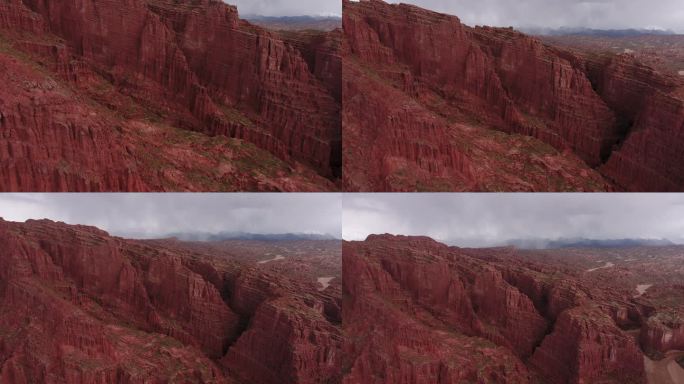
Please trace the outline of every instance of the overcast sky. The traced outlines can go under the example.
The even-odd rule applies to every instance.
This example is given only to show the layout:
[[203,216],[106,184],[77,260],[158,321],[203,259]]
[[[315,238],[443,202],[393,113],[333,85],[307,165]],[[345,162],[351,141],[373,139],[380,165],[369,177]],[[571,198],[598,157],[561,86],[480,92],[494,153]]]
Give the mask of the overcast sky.
[[392,3],[408,3],[441,12],[455,15],[468,25],[480,25],[525,27],[547,27],[551,28],[568,27],[585,27],[599,29],[623,29],[630,28],[669,29],[684,34],[684,0],[515,0],[407,0],[397,1],[391,0]]
[[456,245],[472,247],[501,245],[512,239],[548,239],[553,240],[563,238],[620,239],[626,238],[663,239],[684,243],[684,194],[661,195],[657,194],[354,194],[346,194],[343,203],[343,239],[348,240],[363,240],[367,235],[385,233],[409,235],[426,235]]
[[339,238],[341,234],[341,194],[177,194],[165,193],[161,194],[0,194],[0,216],[9,221],[21,221],[46,218],[73,224],[93,225],[119,236],[141,238],[152,238],[180,232],[216,233],[221,232],[244,232],[264,234],[296,233],[328,234]]
[[311,15],[318,16],[341,16],[342,10],[342,0],[224,0],[226,3],[237,6],[240,15],[289,16]]

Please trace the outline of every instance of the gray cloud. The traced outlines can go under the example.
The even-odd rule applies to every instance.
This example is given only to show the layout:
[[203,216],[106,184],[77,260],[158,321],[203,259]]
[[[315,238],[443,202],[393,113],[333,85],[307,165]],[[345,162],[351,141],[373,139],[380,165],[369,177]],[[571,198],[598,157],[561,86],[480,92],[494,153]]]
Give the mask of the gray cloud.
[[238,12],[242,15],[284,16],[298,16],[303,15],[326,16],[341,16],[342,12],[342,4],[341,0],[225,0],[226,3],[238,6]]
[[667,239],[684,244],[684,195],[676,194],[358,194],[345,196],[343,202],[343,237],[347,240],[360,240],[371,234],[387,233],[411,235],[425,235],[454,244],[465,246],[485,246],[500,245],[510,239],[551,239],[570,238],[615,239],[630,238]]
[[679,33],[684,33],[684,5],[681,0],[654,0],[650,1],[636,0],[520,0],[516,1],[502,0],[390,0],[391,3],[408,3],[441,12],[459,16],[463,22],[470,25],[512,26],[521,28],[538,27],[556,28],[563,27],[583,27],[601,29],[653,28],[674,30]]
[[179,232],[217,233],[222,232],[245,232],[263,234],[286,233],[304,233],[329,234],[339,238],[341,234],[341,194],[179,194],[165,193],[158,194],[0,194],[0,217],[10,221],[21,221],[46,218],[73,224],[93,225],[117,235],[126,237],[151,238]]

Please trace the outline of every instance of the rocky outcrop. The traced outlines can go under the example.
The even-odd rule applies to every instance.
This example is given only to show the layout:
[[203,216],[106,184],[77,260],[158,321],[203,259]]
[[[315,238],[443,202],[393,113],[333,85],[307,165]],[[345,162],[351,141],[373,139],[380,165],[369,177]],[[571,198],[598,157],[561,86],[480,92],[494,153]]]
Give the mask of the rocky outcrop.
[[582,291],[570,282],[558,281],[550,283],[541,278],[543,274],[524,268],[507,268],[502,271],[504,279],[510,284],[529,297],[538,312],[545,318],[551,322],[555,322],[559,315],[566,310],[580,305],[586,298]]
[[652,358],[659,359],[668,352],[684,350],[684,310],[680,302],[670,299],[674,297],[681,297],[684,289],[677,281],[674,285],[662,285],[649,288],[648,296],[645,298],[639,297],[643,306],[642,313],[639,342],[646,353]]
[[[294,168],[265,151],[240,140],[205,136],[147,120],[141,116],[123,118],[118,114],[91,101],[80,99],[72,88],[54,76],[36,71],[34,65],[16,58],[0,55],[0,63],[5,69],[0,76],[4,84],[4,93],[0,97],[0,125],[5,133],[0,137],[1,191],[8,191],[238,191],[249,190],[280,191],[334,189],[332,183],[301,167]],[[123,96],[105,99],[116,109],[131,102]],[[86,71],[80,75],[94,76],[92,72]]]
[[0,221],[0,240],[3,250],[0,260],[0,330],[0,374],[4,382],[29,383],[50,380],[80,383],[161,383],[175,380],[209,383],[319,383],[339,380],[340,337],[339,322],[326,314],[327,304],[339,300],[286,276],[271,275],[201,253],[182,251],[173,247],[155,247],[148,243],[115,238],[96,228],[69,225],[47,221],[29,221],[22,224]]
[[14,331],[2,334],[3,377],[13,377],[16,382],[42,382],[48,377],[60,377],[65,381],[83,383],[110,382],[127,377],[133,383],[141,383],[145,380],[160,381],[174,374],[163,367],[177,367],[178,378],[200,377],[204,381],[219,379],[223,376],[213,363],[192,347],[199,342],[191,338],[186,346],[162,333],[152,332],[162,317],[153,305],[141,281],[141,273],[123,253],[120,242],[93,228],[67,226],[45,221],[20,225],[3,222],[0,236],[4,250],[0,262],[9,273],[2,275],[2,327]]
[[222,362],[226,369],[244,383],[324,383],[339,380],[339,369],[341,337],[324,316],[324,305],[320,302],[309,303],[280,299],[269,301],[258,307],[251,320],[249,328],[230,349]]
[[146,266],[146,272],[144,284],[154,306],[161,309],[163,315],[173,318],[175,322],[183,324],[182,330],[175,329],[172,324],[160,324],[166,333],[180,340],[190,340],[194,337],[207,355],[213,358],[218,358],[222,356],[227,345],[237,337],[239,330],[239,318],[224,302],[216,287],[185,267],[179,257],[169,256],[152,260]]
[[[407,98],[400,92],[377,81],[353,66],[347,66],[344,70],[344,100],[343,123],[345,127],[344,146],[345,150],[344,165],[345,172],[343,176],[348,190],[383,191],[406,190],[422,181],[429,182],[431,177],[447,180],[457,189],[464,190],[474,188],[475,181],[471,161],[457,145],[450,143],[448,129],[444,123],[433,117],[419,105]],[[402,180],[402,175],[412,176],[407,180]]]
[[577,383],[619,378],[628,382],[644,382],[643,354],[632,337],[620,331],[611,318],[598,309],[589,307],[577,307],[560,313],[552,333],[546,337],[530,359],[530,364],[552,383]]
[[[429,263],[433,249],[428,249],[423,253],[419,248],[405,247],[408,241],[425,244],[425,238],[395,242],[394,246],[389,238],[377,237],[365,244],[347,243],[343,245],[344,290],[343,311],[343,328],[345,336],[345,368],[348,372],[343,383],[459,383],[468,381],[529,382],[530,374],[522,363],[513,353],[482,338],[467,335],[458,330],[471,328],[475,319],[469,298],[462,284],[449,278],[447,271]],[[417,264],[418,270],[403,269],[415,258],[428,257]],[[442,271],[440,275],[427,277],[426,273]]]
[[649,353],[658,355],[665,352],[684,349],[684,323],[681,318],[673,318],[664,312],[663,314],[651,317],[643,324],[640,336],[640,342],[645,349]]
[[684,100],[682,96],[680,82],[638,62],[628,55],[621,55],[599,63],[593,63],[592,72],[599,93],[614,110],[618,111],[623,135],[615,150],[601,170],[608,177],[627,189],[635,191],[658,191],[662,192],[681,191],[684,185],[684,172],[680,150],[682,133],[684,126]]
[[405,383],[459,383],[468,381],[576,383],[591,382],[644,382],[643,355],[634,337],[620,329],[600,295],[586,295],[583,283],[555,270],[545,273],[542,266],[521,262],[507,250],[463,250],[443,245],[427,238],[383,235],[372,235],[362,242],[345,242],[343,246],[344,289],[343,298],[343,329],[345,333],[345,366],[349,373],[345,380],[350,383],[383,383],[387,381]]
[[[340,175],[340,144],[339,99],[330,85],[336,54],[322,55],[312,68],[295,47],[267,31],[239,19],[236,9],[218,1],[134,1],[125,3],[94,0],[85,3],[5,0],[0,6],[0,29],[5,29],[3,41],[12,51],[3,51],[2,57],[13,57],[42,66],[31,65],[27,78],[46,69],[69,84],[69,94],[61,95],[70,105],[93,101],[114,112],[115,117],[109,125],[126,125],[131,119],[162,120],[165,124],[214,136],[226,136],[251,143],[294,168],[304,167],[332,180]],[[67,186],[55,183],[62,175],[28,175],[53,190],[159,190],[158,186],[141,186],[121,175],[113,176],[87,162],[95,155],[86,147],[77,151],[85,159],[60,159],[66,161],[78,160],[77,164],[97,177],[117,180],[106,180],[68,181]],[[32,100],[22,114],[1,105],[14,103],[13,94],[8,90],[0,95],[0,124],[14,123],[38,104],[51,109],[58,101],[42,99]],[[42,149],[31,158],[34,168],[41,166],[49,172],[60,173],[51,163],[44,167],[40,157],[60,157]],[[124,146],[115,146],[107,150],[123,152],[124,160],[111,160],[121,170],[131,169],[127,162],[134,160]],[[254,157],[248,160],[259,169],[268,171],[274,162]],[[73,123],[77,129],[89,129],[89,122],[76,114]],[[10,185],[10,190],[39,190],[33,185]],[[47,114],[47,122],[59,121],[59,116]],[[27,145],[37,145],[28,137],[20,137]],[[49,127],[39,126],[37,133],[49,132]],[[33,170],[22,169],[16,172],[24,175]],[[325,190],[325,181],[317,180]],[[223,157],[232,159],[227,150]],[[234,160],[233,167],[242,166]]]
[[50,77],[37,73],[29,66],[0,54],[0,65],[5,69],[0,76],[4,85],[0,101],[0,126],[4,132],[0,141],[0,161],[3,165],[0,174],[2,182],[0,189],[4,191],[127,191],[145,191],[151,189],[137,170],[137,163],[126,150],[126,144],[117,130],[111,128],[117,124],[105,114],[84,103],[72,103],[68,90]]
[[[498,187],[485,182],[492,169],[510,166],[495,164],[497,142],[506,137],[487,134],[490,129],[532,137],[555,148],[571,158],[571,153],[582,159],[585,175],[595,173],[590,168],[597,169],[620,189],[637,190],[682,190],[677,146],[667,144],[678,140],[681,129],[681,99],[672,92],[661,93],[661,84],[669,82],[652,70],[638,69],[619,70],[620,64],[596,70],[592,61],[579,55],[547,45],[536,39],[506,28],[470,27],[463,25],[457,17],[440,14],[406,4],[392,5],[379,1],[347,2],[344,6],[345,55],[349,57],[343,71],[344,125],[350,141],[345,137],[345,148],[352,153],[349,165],[351,176],[344,176],[352,189],[379,189],[367,184],[388,178],[379,170],[387,171],[381,162],[409,163],[394,173],[409,173],[422,180],[421,171],[444,184],[443,179],[459,178],[462,190],[556,190],[553,182],[546,185],[526,175],[536,174],[525,167],[536,162],[534,157],[509,159],[526,165],[503,170]],[[552,176],[560,170],[558,178],[566,189],[612,188],[602,181],[574,180],[569,164],[556,162],[538,171]],[[430,129],[409,119],[398,118],[384,107],[388,121],[354,119],[354,114],[373,114],[384,102],[395,110],[404,109],[414,113],[417,104],[426,111],[417,114],[420,121],[430,118]],[[422,163],[448,153],[447,146],[468,136],[476,136],[475,140],[459,147],[462,160],[457,162],[439,161],[441,166],[426,166]],[[432,148],[424,151],[396,151],[389,139],[395,137],[408,148],[428,145]],[[376,87],[363,98],[358,89]],[[445,184],[447,190],[459,190],[459,183]],[[353,159],[360,155],[369,165],[356,164]],[[507,156],[505,149],[498,149],[498,156]],[[640,115],[639,122],[629,115]],[[420,184],[412,179],[407,184]],[[472,172],[463,174],[464,167]],[[394,189],[409,189],[406,185]]]
[[408,72],[397,73],[397,80],[393,83],[382,80],[376,72],[355,60],[345,60],[343,83],[344,104],[343,119],[345,133],[344,180],[346,190],[375,191],[482,191],[497,190],[520,191],[549,190],[601,190],[607,187],[596,172],[590,170],[578,158],[565,154],[559,154],[549,146],[538,141],[492,131],[482,131],[462,123],[446,121],[419,101],[397,88],[406,80],[411,78]]
[[46,30],[42,19],[26,8],[25,7],[21,0],[5,0],[0,5],[0,28],[5,29],[17,29],[35,33],[44,33]]
[[337,28],[328,33],[313,30],[301,31],[279,31],[278,34],[282,39],[296,48],[300,53],[307,64],[311,71],[328,89],[333,97],[340,101],[342,94],[341,87],[342,77],[341,79],[342,63],[341,49],[343,37],[342,28]]

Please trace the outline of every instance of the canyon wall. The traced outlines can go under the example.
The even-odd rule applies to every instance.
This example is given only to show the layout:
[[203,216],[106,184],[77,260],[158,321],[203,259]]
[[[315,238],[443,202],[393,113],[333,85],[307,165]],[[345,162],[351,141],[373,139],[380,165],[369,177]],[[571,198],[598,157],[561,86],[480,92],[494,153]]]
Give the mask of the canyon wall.
[[384,235],[372,235],[362,242],[346,242],[343,246],[344,279],[343,324],[346,358],[344,366],[350,374],[344,379],[346,383],[385,382],[378,377],[393,378],[392,382],[419,383],[458,383],[463,381],[534,383],[540,380],[551,383],[620,382],[645,382],[643,355],[636,340],[621,329],[600,301],[593,301],[585,294],[581,283],[570,278],[554,278],[525,266],[500,250],[463,250],[438,243],[428,238]]
[[[295,168],[305,167],[332,181],[340,176],[341,152],[340,99],[333,78],[341,60],[335,44],[318,43],[315,61],[309,64],[297,48],[274,34],[239,19],[236,9],[219,1],[113,1],[63,2],[3,0],[0,6],[0,28],[2,32],[3,58],[10,60],[9,69],[28,61],[27,73],[13,74],[24,83],[31,83],[33,77],[47,74],[67,83],[68,94],[61,94],[63,101],[46,98],[39,92],[27,92],[38,100],[21,103],[23,111],[18,111],[10,89],[3,91],[0,106],[0,125],[17,131],[29,124],[46,123],[32,128],[33,134],[54,135],[55,128],[45,124],[61,123],[63,115],[45,109],[64,108],[76,129],[95,130],[90,121],[63,105],[92,104],[88,98],[114,112],[114,121],[101,121],[99,131],[112,130],[112,125],[126,125],[132,118],[161,119],[172,127],[243,140],[253,144]],[[68,180],[69,190],[143,190],[160,188],[141,185],[134,175],[125,174],[131,159],[118,160],[126,146],[113,145],[111,159],[91,159],[103,149],[83,148],[75,151],[80,158],[65,159],[94,174],[86,180]],[[8,177],[32,177],[35,181],[18,185],[21,190],[35,190],[40,183],[62,190],[63,175],[44,174],[58,172],[48,159],[59,157],[26,136],[11,141],[35,148],[26,165],[18,164]],[[24,120],[33,108],[42,119],[31,123]],[[117,132],[104,132],[102,140],[116,142]],[[10,147],[5,156],[24,161],[23,153],[13,154]],[[265,167],[269,162],[254,157],[252,162]],[[114,176],[102,167],[119,167]],[[58,140],[65,141],[70,137],[59,132]],[[131,116],[131,107],[141,110]]]
[[[404,96],[400,102],[387,91],[376,103],[389,103],[396,109],[416,103],[430,111],[432,123],[448,133],[434,133],[424,128],[416,135],[412,121],[393,119],[380,128],[373,120],[356,122],[345,110],[343,115],[345,133],[351,127],[351,142],[345,141],[345,147],[366,146],[366,152],[373,151],[373,146],[382,146],[391,157],[395,151],[383,140],[395,136],[397,131],[410,132],[415,141],[430,142],[431,138],[440,143],[449,142],[449,131],[453,137],[467,135],[459,125],[469,126],[471,131],[493,129],[516,135],[531,136],[561,152],[577,155],[587,166],[597,170],[618,189],[641,191],[670,191],[683,189],[680,144],[683,116],[681,92],[675,90],[682,85],[651,69],[639,68],[638,64],[620,65],[626,59],[618,56],[610,62],[597,64],[581,55],[547,45],[536,39],[506,28],[470,27],[463,25],[457,17],[436,13],[407,4],[391,5],[378,0],[355,2],[344,0],[344,30],[347,45],[344,50],[348,63],[343,72],[345,109],[350,105],[353,109],[359,96],[355,89],[362,87],[367,80],[356,72],[365,73],[378,84]],[[411,156],[412,151],[405,151],[398,157],[423,169],[421,162],[432,157],[430,153],[419,155],[419,161]],[[375,135],[354,142],[357,133],[372,129]],[[466,161],[444,165],[448,170],[461,171]],[[443,175],[443,170],[438,167],[426,170],[436,179]],[[493,139],[480,132],[480,142]],[[535,190],[550,189],[530,183]],[[369,173],[381,167],[369,164]]]
[[331,301],[339,300],[288,277],[261,272],[241,264],[166,247],[153,247],[143,242],[113,237],[93,227],[73,226],[44,220],[22,223],[0,222],[0,241],[3,251],[0,261],[0,328],[5,330],[0,334],[0,378],[13,383],[54,382],[92,383],[160,383],[174,380],[213,383],[318,383],[339,381],[340,343],[339,319],[331,318],[325,310]]

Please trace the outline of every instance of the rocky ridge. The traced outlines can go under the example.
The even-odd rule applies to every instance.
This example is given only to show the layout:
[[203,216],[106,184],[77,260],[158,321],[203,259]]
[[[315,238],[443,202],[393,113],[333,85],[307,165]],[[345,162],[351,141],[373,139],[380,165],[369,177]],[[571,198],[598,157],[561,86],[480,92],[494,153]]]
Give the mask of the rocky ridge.
[[146,242],[121,239],[95,228],[69,225],[43,220],[23,223],[0,222],[0,242],[2,246],[0,281],[0,376],[3,382],[136,383],[187,382],[216,383],[319,383],[339,381],[340,335],[339,296],[309,288],[309,284],[199,252],[176,249],[172,246],[156,247]]
[[454,383],[469,382],[564,383],[645,383],[647,379],[644,360],[659,360],[667,353],[681,349],[678,336],[681,329],[681,304],[674,305],[672,299],[679,297],[677,285],[666,285],[635,299],[632,291],[610,279],[594,280],[594,275],[565,268],[552,262],[540,262],[528,259],[522,252],[512,248],[486,249],[462,249],[444,245],[427,238],[384,235],[371,235],[363,242],[345,242],[343,246],[343,329],[345,340],[344,383]]
[[[440,14],[407,4],[391,5],[379,0],[352,2],[345,0],[344,4],[345,64],[343,75],[345,154],[346,184],[352,189],[368,190],[389,189],[406,190],[423,189],[476,190],[603,190],[674,191],[683,189],[679,139],[683,124],[681,82],[620,55],[597,61],[547,44],[511,29],[464,26],[457,17]],[[509,134],[497,136],[491,133],[492,129]],[[633,95],[639,100],[625,100]],[[354,117],[363,111],[364,118]],[[536,139],[523,141],[522,136]]]
[[[4,0],[0,5],[1,57],[10,83],[17,82],[16,89],[8,88],[0,96],[0,124],[14,135],[5,137],[6,190],[106,190],[231,189],[240,190],[309,190],[334,189],[331,180],[339,177],[340,149],[339,100],[324,83],[336,65],[327,63],[340,59],[333,49],[323,49],[316,67],[310,67],[297,49],[266,30],[239,19],[236,9],[219,1],[184,1],[140,0],[125,2],[94,0],[84,3]],[[178,148],[158,147],[159,136],[169,140]],[[197,142],[199,138],[212,144],[209,157]],[[74,154],[66,153],[67,141],[73,141]],[[218,162],[219,172],[208,172]],[[39,135],[49,141],[37,141]]]

